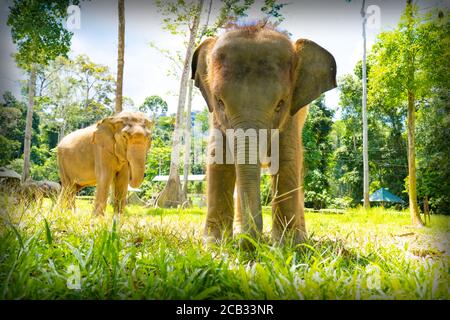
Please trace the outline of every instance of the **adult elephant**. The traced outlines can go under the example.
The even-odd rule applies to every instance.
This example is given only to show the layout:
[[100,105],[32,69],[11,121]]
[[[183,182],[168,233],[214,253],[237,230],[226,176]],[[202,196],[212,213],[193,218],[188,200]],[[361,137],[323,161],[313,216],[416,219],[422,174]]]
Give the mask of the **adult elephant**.
[[[212,124],[214,134],[210,138],[209,158],[216,157],[215,153],[220,146],[213,146],[217,141],[217,130],[228,144],[223,144],[224,153],[227,148],[244,154],[248,160],[251,156],[247,153],[253,148],[249,139],[240,145],[235,144],[236,136],[232,139],[233,147],[230,146],[230,139],[226,139],[227,130],[272,129],[279,129],[279,170],[272,175],[272,216],[273,220],[272,237],[275,241],[283,241],[289,233],[296,243],[301,242],[306,236],[303,205],[304,199],[302,187],[303,155],[301,133],[307,114],[307,105],[325,91],[336,87],[336,61],[329,52],[310,40],[300,39],[294,43],[283,33],[276,31],[272,26],[258,25],[248,26],[232,26],[220,37],[206,39],[194,52],[192,64],[192,77],[207,103],[209,110],[212,114]],[[209,163],[207,169],[207,181],[208,207],[204,235],[207,241],[217,241],[232,232],[234,211],[233,190],[237,186],[237,218],[242,232],[254,237],[262,231],[262,220],[260,194],[260,184],[261,162],[259,158],[255,163]]]
[[103,215],[107,200],[108,192],[112,183],[114,187],[114,204],[115,212],[120,214],[125,206],[126,197],[128,186],[139,187],[143,180],[147,154],[151,144],[151,123],[142,112],[122,112],[114,116],[103,119],[96,124],[73,132],[62,139],[57,148],[59,171],[62,185],[61,200],[73,207],[76,193],[84,187],[97,185],[94,207],[94,214]]

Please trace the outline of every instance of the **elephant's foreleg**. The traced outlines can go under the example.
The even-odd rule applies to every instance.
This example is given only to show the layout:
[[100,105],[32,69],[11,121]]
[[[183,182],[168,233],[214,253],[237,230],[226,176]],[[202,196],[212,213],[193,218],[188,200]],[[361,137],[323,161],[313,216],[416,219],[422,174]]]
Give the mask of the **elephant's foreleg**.
[[114,214],[122,214],[124,209],[126,205],[126,199],[128,188],[129,175],[128,166],[124,166],[120,171],[116,173],[114,180]]
[[225,137],[222,132],[218,129],[218,124],[213,117],[212,122],[213,131],[211,129],[211,135],[209,140],[208,151],[209,164],[207,166],[207,214],[204,232],[204,240],[207,242],[215,242],[232,235],[233,231],[234,205],[233,196],[236,178],[235,167],[233,163],[227,164],[226,158],[227,154],[227,146]]
[[233,196],[235,184],[235,167],[231,164],[210,164],[207,168],[207,196],[208,206],[204,235],[207,241],[216,241],[228,236],[232,235],[233,229],[233,221],[234,213]]
[[113,171],[108,170],[104,169],[102,172],[97,175],[97,187],[94,205],[94,215],[104,215],[104,211],[106,206],[109,191],[113,178]]
[[295,244],[304,240],[306,236],[306,230],[304,216],[302,175],[303,173],[303,153],[301,141],[301,131],[297,122],[292,120],[288,128],[280,136],[279,161],[279,170],[277,174],[272,177],[272,190],[273,194],[272,207],[272,216],[273,222],[272,233],[272,237],[274,241],[282,242],[291,237]]

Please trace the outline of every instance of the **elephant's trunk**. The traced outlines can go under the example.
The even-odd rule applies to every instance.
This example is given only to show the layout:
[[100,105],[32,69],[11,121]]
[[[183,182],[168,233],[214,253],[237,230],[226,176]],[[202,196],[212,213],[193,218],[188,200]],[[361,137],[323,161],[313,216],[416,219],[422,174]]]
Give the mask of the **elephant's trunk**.
[[247,234],[252,237],[254,237],[262,231],[262,220],[260,194],[260,173],[261,171],[260,162],[257,155],[256,158],[256,163],[250,163],[250,157],[249,150],[254,152],[257,148],[257,146],[250,147],[248,143],[256,143],[250,139],[246,139],[245,143],[235,145],[235,159],[239,157],[239,155],[245,155],[245,164],[236,163],[236,174],[237,182],[238,204],[241,217],[240,216],[242,233]]
[[258,233],[262,231],[262,219],[260,199],[260,165],[236,165],[237,177],[237,188],[239,203],[238,203],[241,215],[241,229],[243,233],[253,236],[257,235]]
[[128,145],[127,158],[129,163],[130,173],[130,179],[129,183],[131,187],[136,188],[140,186],[143,181],[144,177],[146,157],[146,150],[145,146],[142,146],[138,144]]

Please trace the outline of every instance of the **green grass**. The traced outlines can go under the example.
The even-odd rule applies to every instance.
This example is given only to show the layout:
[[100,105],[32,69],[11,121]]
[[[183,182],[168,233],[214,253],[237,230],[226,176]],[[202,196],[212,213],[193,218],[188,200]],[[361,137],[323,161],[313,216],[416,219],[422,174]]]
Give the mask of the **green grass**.
[[[268,241],[257,244],[254,252],[242,252],[233,242],[219,246],[205,248],[201,242],[204,214],[203,209],[175,210],[150,209],[134,206],[127,207],[127,213],[115,223],[110,207],[105,218],[91,220],[91,205],[86,201],[79,201],[77,212],[62,212],[46,201],[43,207],[2,204],[0,228],[0,299],[270,299],[449,299],[449,248],[448,241],[450,216],[432,216],[431,225],[420,229],[411,227],[408,213],[373,208],[367,213],[361,210],[350,210],[344,214],[306,212],[306,220],[309,237],[306,243],[296,246],[272,246]],[[270,214],[268,209],[264,209],[265,235],[269,238]],[[76,279],[80,279],[80,290],[67,284],[77,284]]]

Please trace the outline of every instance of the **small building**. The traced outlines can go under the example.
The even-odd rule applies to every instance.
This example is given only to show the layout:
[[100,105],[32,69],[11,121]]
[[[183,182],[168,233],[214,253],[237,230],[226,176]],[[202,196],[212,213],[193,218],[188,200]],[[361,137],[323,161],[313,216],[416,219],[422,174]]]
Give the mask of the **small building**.
[[376,202],[383,206],[387,203],[390,204],[399,204],[403,205],[407,203],[399,197],[390,192],[387,188],[381,188],[373,192],[369,197],[369,201],[372,202]]

